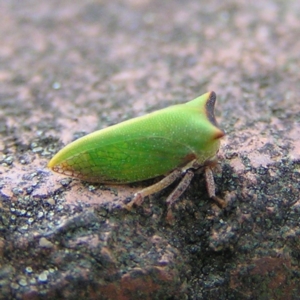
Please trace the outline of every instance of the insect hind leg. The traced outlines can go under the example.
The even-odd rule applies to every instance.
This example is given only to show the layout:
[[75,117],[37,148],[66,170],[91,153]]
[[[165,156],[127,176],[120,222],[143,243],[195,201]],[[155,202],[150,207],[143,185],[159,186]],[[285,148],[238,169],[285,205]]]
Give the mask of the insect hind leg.
[[176,169],[158,182],[152,185],[141,190],[135,194],[131,202],[126,205],[126,209],[131,209],[134,204],[136,205],[140,205],[142,204],[145,197],[160,191],[172,184],[175,180],[181,176],[182,172],[181,170],[177,169]]

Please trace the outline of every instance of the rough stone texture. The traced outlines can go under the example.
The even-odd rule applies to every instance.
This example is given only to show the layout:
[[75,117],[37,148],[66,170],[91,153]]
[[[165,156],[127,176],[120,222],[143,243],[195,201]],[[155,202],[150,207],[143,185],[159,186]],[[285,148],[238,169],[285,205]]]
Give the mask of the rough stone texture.
[[[0,1],[0,153],[0,231],[0,299],[287,299],[300,299],[300,230],[299,226],[300,212],[300,141],[300,80],[300,2],[292,0],[282,1],[257,1],[252,4],[242,0],[184,1],[107,1],[75,0],[56,1]],[[145,183],[118,187],[88,184],[51,173],[46,167],[48,159],[65,144],[85,133],[176,103],[187,101],[209,90],[214,90],[218,94],[217,113],[219,122],[227,134],[220,151],[220,166],[222,170],[216,177],[219,195],[228,201],[228,207],[222,211],[208,200],[202,175],[198,174],[177,205],[172,226],[165,221],[166,207],[164,200],[173,187],[149,199],[140,207],[129,212],[123,208],[125,200]]]

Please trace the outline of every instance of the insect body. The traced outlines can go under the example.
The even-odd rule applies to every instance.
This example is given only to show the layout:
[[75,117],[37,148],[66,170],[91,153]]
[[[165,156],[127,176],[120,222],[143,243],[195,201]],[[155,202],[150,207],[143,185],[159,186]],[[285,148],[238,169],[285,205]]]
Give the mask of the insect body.
[[156,192],[166,187],[179,177],[184,175],[183,180],[167,200],[169,204],[173,203],[181,194],[185,190],[193,176],[194,170],[204,167],[208,186],[209,197],[217,198],[214,193],[214,182],[210,168],[212,161],[215,161],[220,144],[220,138],[224,136],[224,132],[218,128],[214,114],[214,107],[216,96],[214,92],[209,92],[187,103],[175,105],[106,128],[87,135],[71,143],[57,153],[48,164],[49,168],[58,173],[92,182],[98,182],[110,184],[121,184],[141,181],[163,175],[167,176],[159,182],[137,193],[132,203],[139,203],[146,196]]

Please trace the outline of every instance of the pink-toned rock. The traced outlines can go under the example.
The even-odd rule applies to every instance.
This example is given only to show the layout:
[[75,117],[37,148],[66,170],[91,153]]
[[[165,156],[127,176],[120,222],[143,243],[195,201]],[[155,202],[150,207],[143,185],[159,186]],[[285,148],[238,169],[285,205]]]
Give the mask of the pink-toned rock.
[[[0,52],[0,299],[228,299],[244,299],[264,297],[270,299],[297,299],[300,293],[299,280],[299,260],[300,176],[299,171],[300,151],[299,52],[300,1],[267,1],[250,3],[243,1],[136,1],[19,1],[13,0],[1,3]],[[128,211],[124,207],[134,193],[150,182],[116,186],[91,184],[52,173],[46,166],[50,158],[66,144],[84,134],[163,107],[187,101],[210,90],[217,92],[216,112],[220,125],[227,133],[220,150],[220,164],[215,176],[218,196],[224,198],[228,205],[222,210],[209,200],[202,174],[197,174],[174,208],[172,226],[166,221],[166,197],[174,187],[146,199],[142,206]]]

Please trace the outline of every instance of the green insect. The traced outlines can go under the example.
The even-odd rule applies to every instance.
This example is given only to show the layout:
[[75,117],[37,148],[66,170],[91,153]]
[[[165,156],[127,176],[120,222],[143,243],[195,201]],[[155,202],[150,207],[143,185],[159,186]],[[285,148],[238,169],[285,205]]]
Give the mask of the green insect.
[[145,197],[161,190],[168,186],[178,178],[183,178],[175,190],[171,193],[167,199],[169,209],[188,186],[197,170],[204,170],[209,196],[222,205],[222,200],[216,197],[212,168],[216,161],[216,155],[220,146],[220,138],[224,137],[224,133],[217,125],[214,114],[214,107],[217,95],[213,92],[209,92],[187,103],[175,105],[156,111],[141,117],[134,118],[87,135],[71,143],[57,153],[48,163],[48,167],[58,173],[88,181],[111,184],[122,184],[136,182],[160,176],[165,176],[162,180],[137,192],[128,207],[131,207],[133,203],[140,205]]

